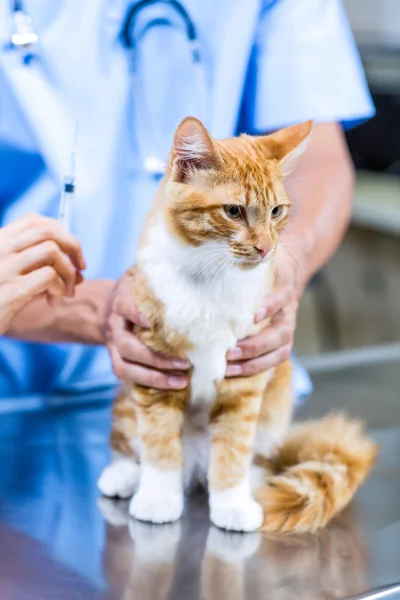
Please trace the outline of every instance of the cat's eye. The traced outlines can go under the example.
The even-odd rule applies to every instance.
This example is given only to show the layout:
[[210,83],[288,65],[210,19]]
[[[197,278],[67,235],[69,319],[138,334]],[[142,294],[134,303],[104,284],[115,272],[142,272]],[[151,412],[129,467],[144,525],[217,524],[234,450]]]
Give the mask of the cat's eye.
[[273,208],[271,212],[271,215],[273,219],[277,219],[281,217],[283,213],[284,207],[283,205],[278,205]]
[[238,220],[242,218],[243,216],[243,209],[241,206],[237,205],[226,205],[223,207],[225,212],[230,218],[234,220]]

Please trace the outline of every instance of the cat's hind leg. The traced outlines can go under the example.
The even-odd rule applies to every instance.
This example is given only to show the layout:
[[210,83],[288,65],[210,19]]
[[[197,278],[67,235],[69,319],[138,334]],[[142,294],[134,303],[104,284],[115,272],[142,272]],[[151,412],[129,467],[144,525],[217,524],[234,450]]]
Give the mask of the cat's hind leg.
[[250,474],[251,486],[253,494],[267,485],[267,479],[274,473],[274,460],[279,452],[290,424],[292,416],[293,401],[292,380],[292,367],[290,361],[286,361],[272,371],[263,396],[256,432],[253,449],[254,456]]
[[264,392],[259,417],[254,444],[254,456],[269,460],[275,457],[282,443],[287,432],[292,418],[293,402],[292,366],[290,361],[286,361],[275,368]]

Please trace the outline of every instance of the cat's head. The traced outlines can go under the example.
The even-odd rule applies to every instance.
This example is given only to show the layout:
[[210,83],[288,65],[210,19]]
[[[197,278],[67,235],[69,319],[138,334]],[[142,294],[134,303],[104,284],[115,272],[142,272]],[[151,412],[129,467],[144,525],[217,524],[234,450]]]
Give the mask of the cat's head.
[[312,121],[284,129],[267,136],[242,136],[221,141],[213,140],[201,122],[189,116],[179,126],[175,134],[170,157],[165,189],[166,201],[164,205],[170,230],[183,243],[193,247],[207,246],[221,249],[221,257],[225,253],[231,263],[243,268],[251,268],[270,258],[276,250],[279,236],[289,217],[290,202],[283,185],[282,178],[288,159],[297,154],[312,129]]

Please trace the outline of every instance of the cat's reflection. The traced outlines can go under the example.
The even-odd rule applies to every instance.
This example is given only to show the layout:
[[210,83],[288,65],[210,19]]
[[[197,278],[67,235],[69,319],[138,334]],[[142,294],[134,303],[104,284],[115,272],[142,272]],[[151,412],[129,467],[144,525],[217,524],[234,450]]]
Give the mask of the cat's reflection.
[[[330,523],[329,527],[317,534],[308,534],[286,537],[269,538],[259,533],[243,534],[225,532],[212,527],[209,530],[202,561],[198,564],[197,573],[191,573],[191,577],[199,581],[199,585],[194,587],[190,598],[206,600],[250,600],[267,597],[271,600],[325,600],[355,594],[367,588],[368,558],[366,548],[354,517],[349,511]],[[99,502],[100,509],[107,522],[107,543],[104,556],[104,570],[111,588],[119,593],[118,597],[124,600],[165,600],[174,596],[173,592],[185,578],[185,561],[191,552],[190,524],[178,522],[170,525],[151,525],[137,522],[129,518],[127,504],[102,498]]]
[[176,555],[181,535],[181,522],[163,525],[155,525],[139,522],[129,517],[128,510],[129,502],[99,498],[99,507],[107,524],[107,542],[104,557],[104,569],[106,577],[114,593],[118,590],[121,600],[164,600],[168,597],[175,571]]
[[262,543],[262,535],[258,533],[242,534],[231,532],[227,532],[211,527],[209,532],[203,559],[201,578],[201,600],[214,600],[228,598],[232,600],[241,600],[254,597],[246,595],[246,570],[250,558],[257,555]]
[[367,549],[354,518],[349,512],[335,519],[329,527],[317,534],[306,534],[273,539],[263,536],[256,551],[247,559],[247,552],[243,552],[243,557],[238,556],[232,551],[230,535],[219,531],[218,543],[209,546],[203,562],[202,577],[203,600],[216,600],[227,596],[227,590],[232,589],[234,593],[231,597],[235,600],[244,599],[268,598],[272,600],[325,600],[353,595],[368,589],[368,568],[369,564]]

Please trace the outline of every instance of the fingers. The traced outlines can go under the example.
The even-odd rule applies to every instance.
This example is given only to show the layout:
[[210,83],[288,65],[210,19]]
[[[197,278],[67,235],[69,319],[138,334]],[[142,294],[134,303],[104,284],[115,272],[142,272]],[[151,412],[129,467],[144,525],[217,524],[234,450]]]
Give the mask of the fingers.
[[166,357],[158,353],[154,352],[144,344],[134,335],[128,331],[124,331],[114,342],[117,350],[124,361],[129,362],[140,363],[141,365],[148,366],[154,369],[163,371],[166,370],[187,370],[190,366],[188,361]]
[[226,373],[228,377],[249,376],[257,374],[276,366],[289,358],[293,343],[294,331],[294,326],[286,321],[282,321],[269,326],[256,335],[242,341],[233,349],[228,352],[227,357],[229,361]]
[[12,282],[6,285],[10,291],[10,297],[11,303],[22,306],[34,297],[43,293],[47,292],[55,296],[64,296],[66,291],[65,283],[53,267],[46,265],[35,270],[25,275],[18,277]]
[[295,295],[295,287],[291,285],[286,285],[277,289],[270,294],[266,300],[263,306],[257,311],[255,318],[255,323],[259,322],[268,317],[272,317],[290,303],[293,299]]
[[62,252],[57,244],[53,241],[46,241],[28,248],[15,256],[18,262],[18,268],[19,274],[23,275],[34,270],[47,265],[52,266],[60,278],[65,282],[66,296],[73,296],[75,284],[77,283],[76,270],[67,256]]
[[182,373],[176,372],[164,373],[136,363],[130,363],[122,359],[120,354],[113,343],[109,347],[114,372],[119,379],[134,382],[135,384],[150,388],[169,390],[174,389],[178,390],[186,388],[189,383],[189,376]]
[[246,377],[259,374],[269,369],[277,366],[289,358],[293,344],[287,344],[277,349],[270,353],[251,360],[240,363],[231,363],[228,365],[226,373],[228,377]]
[[0,253],[5,254],[13,252],[20,252],[34,245],[47,241],[54,241],[64,253],[68,255],[73,265],[79,270],[84,270],[86,266],[81,247],[78,240],[71,234],[63,229],[56,220],[38,215],[27,215],[14,223],[3,228],[0,233]]
[[78,285],[84,281],[84,278],[81,272],[80,271],[76,271],[75,274],[75,285]]
[[292,343],[294,332],[292,326],[282,322],[270,326],[262,330],[259,334],[245,339],[239,342],[236,348],[228,351],[227,358],[230,361],[234,361],[254,359],[276,350],[281,347]]
[[57,274],[51,267],[45,266],[24,276],[18,277],[2,285],[1,289],[0,312],[0,335],[7,331],[16,315],[31,299],[51,288],[55,295],[63,295],[65,292],[65,284]]

